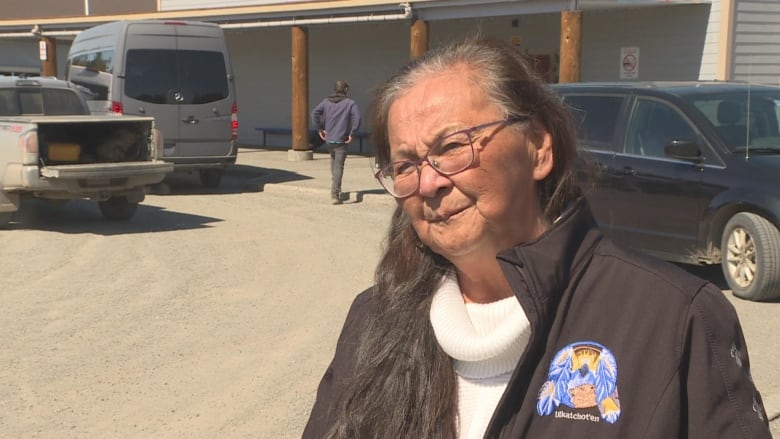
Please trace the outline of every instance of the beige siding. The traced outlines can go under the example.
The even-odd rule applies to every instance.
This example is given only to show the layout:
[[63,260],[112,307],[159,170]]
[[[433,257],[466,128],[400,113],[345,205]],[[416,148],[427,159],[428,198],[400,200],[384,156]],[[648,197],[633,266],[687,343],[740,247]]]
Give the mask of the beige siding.
[[721,14],[722,4],[721,0],[712,0],[709,10],[708,19],[698,79],[703,80],[713,80],[718,79],[718,70],[720,53],[721,31]]

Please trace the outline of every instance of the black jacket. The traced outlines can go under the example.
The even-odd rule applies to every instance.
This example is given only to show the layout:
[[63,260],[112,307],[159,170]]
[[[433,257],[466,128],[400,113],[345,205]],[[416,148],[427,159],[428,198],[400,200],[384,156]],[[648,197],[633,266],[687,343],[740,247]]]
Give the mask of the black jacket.
[[[604,238],[582,200],[539,240],[501,252],[497,257],[531,323],[532,336],[495,411],[485,438],[707,438],[771,438],[760,396],[750,378],[748,352],[734,308],[717,287],[670,264],[623,250]],[[371,289],[355,299],[338,342],[335,357],[323,377],[303,438],[319,438],[332,422],[331,404],[340,382],[351,376],[358,329],[371,304]]]

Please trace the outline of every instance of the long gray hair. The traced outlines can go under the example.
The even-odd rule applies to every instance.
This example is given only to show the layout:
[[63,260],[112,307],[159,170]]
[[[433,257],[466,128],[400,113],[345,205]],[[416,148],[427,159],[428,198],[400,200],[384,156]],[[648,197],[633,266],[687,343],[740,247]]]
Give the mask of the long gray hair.
[[[431,297],[445,273],[453,269],[449,262],[423,245],[414,230],[408,217],[399,207],[394,213],[382,257],[376,269],[370,315],[360,339],[353,380],[345,387],[336,406],[337,416],[329,437],[391,438],[453,438],[457,436],[457,382],[451,360],[437,344],[429,319]],[[549,176],[538,184],[539,199],[545,216],[552,222],[580,193],[574,179],[573,165],[576,158],[576,136],[568,111],[559,99],[537,78],[527,60],[511,45],[475,38],[428,52],[401,69],[376,92],[372,107],[372,139],[378,167],[390,162],[390,147],[387,134],[388,112],[394,101],[425,77],[449,71],[458,66],[467,66],[471,72],[471,81],[484,90],[485,94],[509,116],[531,114],[530,136],[541,136],[545,130],[552,136],[554,166]]]

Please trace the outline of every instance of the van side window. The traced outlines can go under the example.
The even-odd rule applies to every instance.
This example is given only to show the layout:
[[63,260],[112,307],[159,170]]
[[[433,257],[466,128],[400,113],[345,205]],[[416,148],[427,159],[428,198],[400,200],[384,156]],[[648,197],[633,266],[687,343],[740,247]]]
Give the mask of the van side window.
[[183,104],[200,104],[213,102],[227,98],[230,94],[223,53],[210,51],[185,50],[134,49],[127,52],[125,79],[125,93],[128,97],[149,103],[178,105]]
[[665,157],[664,147],[673,140],[685,140],[698,142],[698,136],[696,132],[682,115],[672,107],[660,101],[639,98],[635,106],[628,127],[626,147],[626,153],[650,157]]
[[620,148],[616,145],[614,139],[620,113],[624,98],[620,96],[594,95],[566,95],[564,101],[568,105],[577,124],[579,137],[586,148],[611,151],[616,151]]
[[68,61],[68,79],[72,82],[88,89],[91,94],[90,99],[101,100],[107,100],[113,73],[114,50],[106,50],[101,51],[85,53],[74,56]]

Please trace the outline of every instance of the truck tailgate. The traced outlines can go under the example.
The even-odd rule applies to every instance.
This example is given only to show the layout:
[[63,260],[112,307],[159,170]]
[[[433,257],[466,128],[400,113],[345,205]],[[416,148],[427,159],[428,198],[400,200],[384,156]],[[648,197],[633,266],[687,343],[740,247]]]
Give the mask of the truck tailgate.
[[69,180],[84,179],[94,179],[121,178],[158,173],[162,175],[173,171],[173,164],[157,160],[152,161],[136,162],[102,163],[80,164],[55,165],[42,167],[40,169],[41,176],[52,179]]

